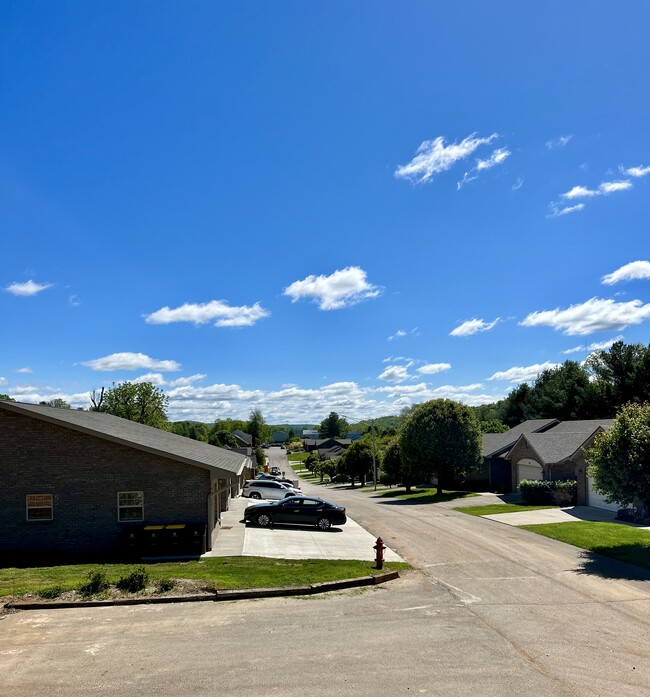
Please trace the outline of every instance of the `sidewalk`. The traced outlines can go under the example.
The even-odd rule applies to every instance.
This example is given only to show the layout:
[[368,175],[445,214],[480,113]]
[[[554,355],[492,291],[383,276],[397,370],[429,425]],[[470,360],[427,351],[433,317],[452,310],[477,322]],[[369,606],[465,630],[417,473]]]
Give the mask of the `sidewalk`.
[[[374,545],[376,541],[374,537],[349,517],[346,524],[327,531],[322,531],[310,526],[280,525],[264,528],[246,525],[242,522],[244,509],[252,502],[242,496],[230,501],[230,510],[222,515],[222,526],[216,540],[215,547],[202,557],[247,556],[257,556],[271,558],[300,559],[348,559],[373,561],[375,557]],[[387,548],[384,554],[385,561],[404,561],[395,552]]]

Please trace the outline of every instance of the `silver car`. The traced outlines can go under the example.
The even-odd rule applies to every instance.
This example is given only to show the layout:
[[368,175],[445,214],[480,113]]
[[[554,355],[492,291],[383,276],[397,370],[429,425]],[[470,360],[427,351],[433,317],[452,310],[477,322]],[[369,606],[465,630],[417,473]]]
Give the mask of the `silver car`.
[[285,498],[291,496],[301,496],[300,490],[292,487],[286,483],[270,480],[248,480],[244,485],[242,496],[254,499],[269,499],[276,500]]

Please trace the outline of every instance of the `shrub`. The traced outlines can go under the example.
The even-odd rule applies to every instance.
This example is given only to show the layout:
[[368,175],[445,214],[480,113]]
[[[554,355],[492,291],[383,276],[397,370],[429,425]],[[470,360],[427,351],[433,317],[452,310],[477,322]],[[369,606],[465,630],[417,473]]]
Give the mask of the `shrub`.
[[173,589],[177,584],[176,580],[169,578],[162,578],[157,583],[157,592],[162,593],[167,592]]
[[576,480],[559,480],[555,481],[539,480],[524,480],[520,482],[520,492],[525,502],[532,505],[559,505],[563,506],[574,505],[576,500],[577,484]]
[[45,599],[53,599],[57,598],[64,592],[64,588],[60,585],[56,585],[46,588],[45,588],[38,592],[38,597]]
[[145,589],[149,579],[148,574],[144,566],[138,567],[127,576],[120,578],[116,585],[118,589],[124,592],[129,592],[133,593],[141,591]]
[[104,571],[100,570],[91,570],[87,575],[87,582],[80,587],[80,592],[85,596],[91,596],[105,591],[109,588],[110,584]]

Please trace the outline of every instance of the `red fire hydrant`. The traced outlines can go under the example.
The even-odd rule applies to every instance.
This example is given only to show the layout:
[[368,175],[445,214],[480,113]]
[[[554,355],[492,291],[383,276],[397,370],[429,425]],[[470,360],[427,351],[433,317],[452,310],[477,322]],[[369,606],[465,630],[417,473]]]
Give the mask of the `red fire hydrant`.
[[380,570],[383,569],[384,558],[384,554],[385,546],[381,537],[378,537],[376,543],[373,548],[376,550],[376,568]]

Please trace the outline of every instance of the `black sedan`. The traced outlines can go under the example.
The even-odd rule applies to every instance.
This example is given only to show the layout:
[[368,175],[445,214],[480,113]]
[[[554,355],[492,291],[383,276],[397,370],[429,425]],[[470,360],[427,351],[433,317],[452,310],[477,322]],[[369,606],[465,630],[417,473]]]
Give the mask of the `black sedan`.
[[327,530],[333,525],[341,525],[346,523],[346,509],[323,499],[310,497],[293,496],[270,503],[253,504],[247,507],[244,513],[244,521],[254,523],[262,527],[266,527],[275,523],[283,523],[306,525],[314,525],[322,530]]

